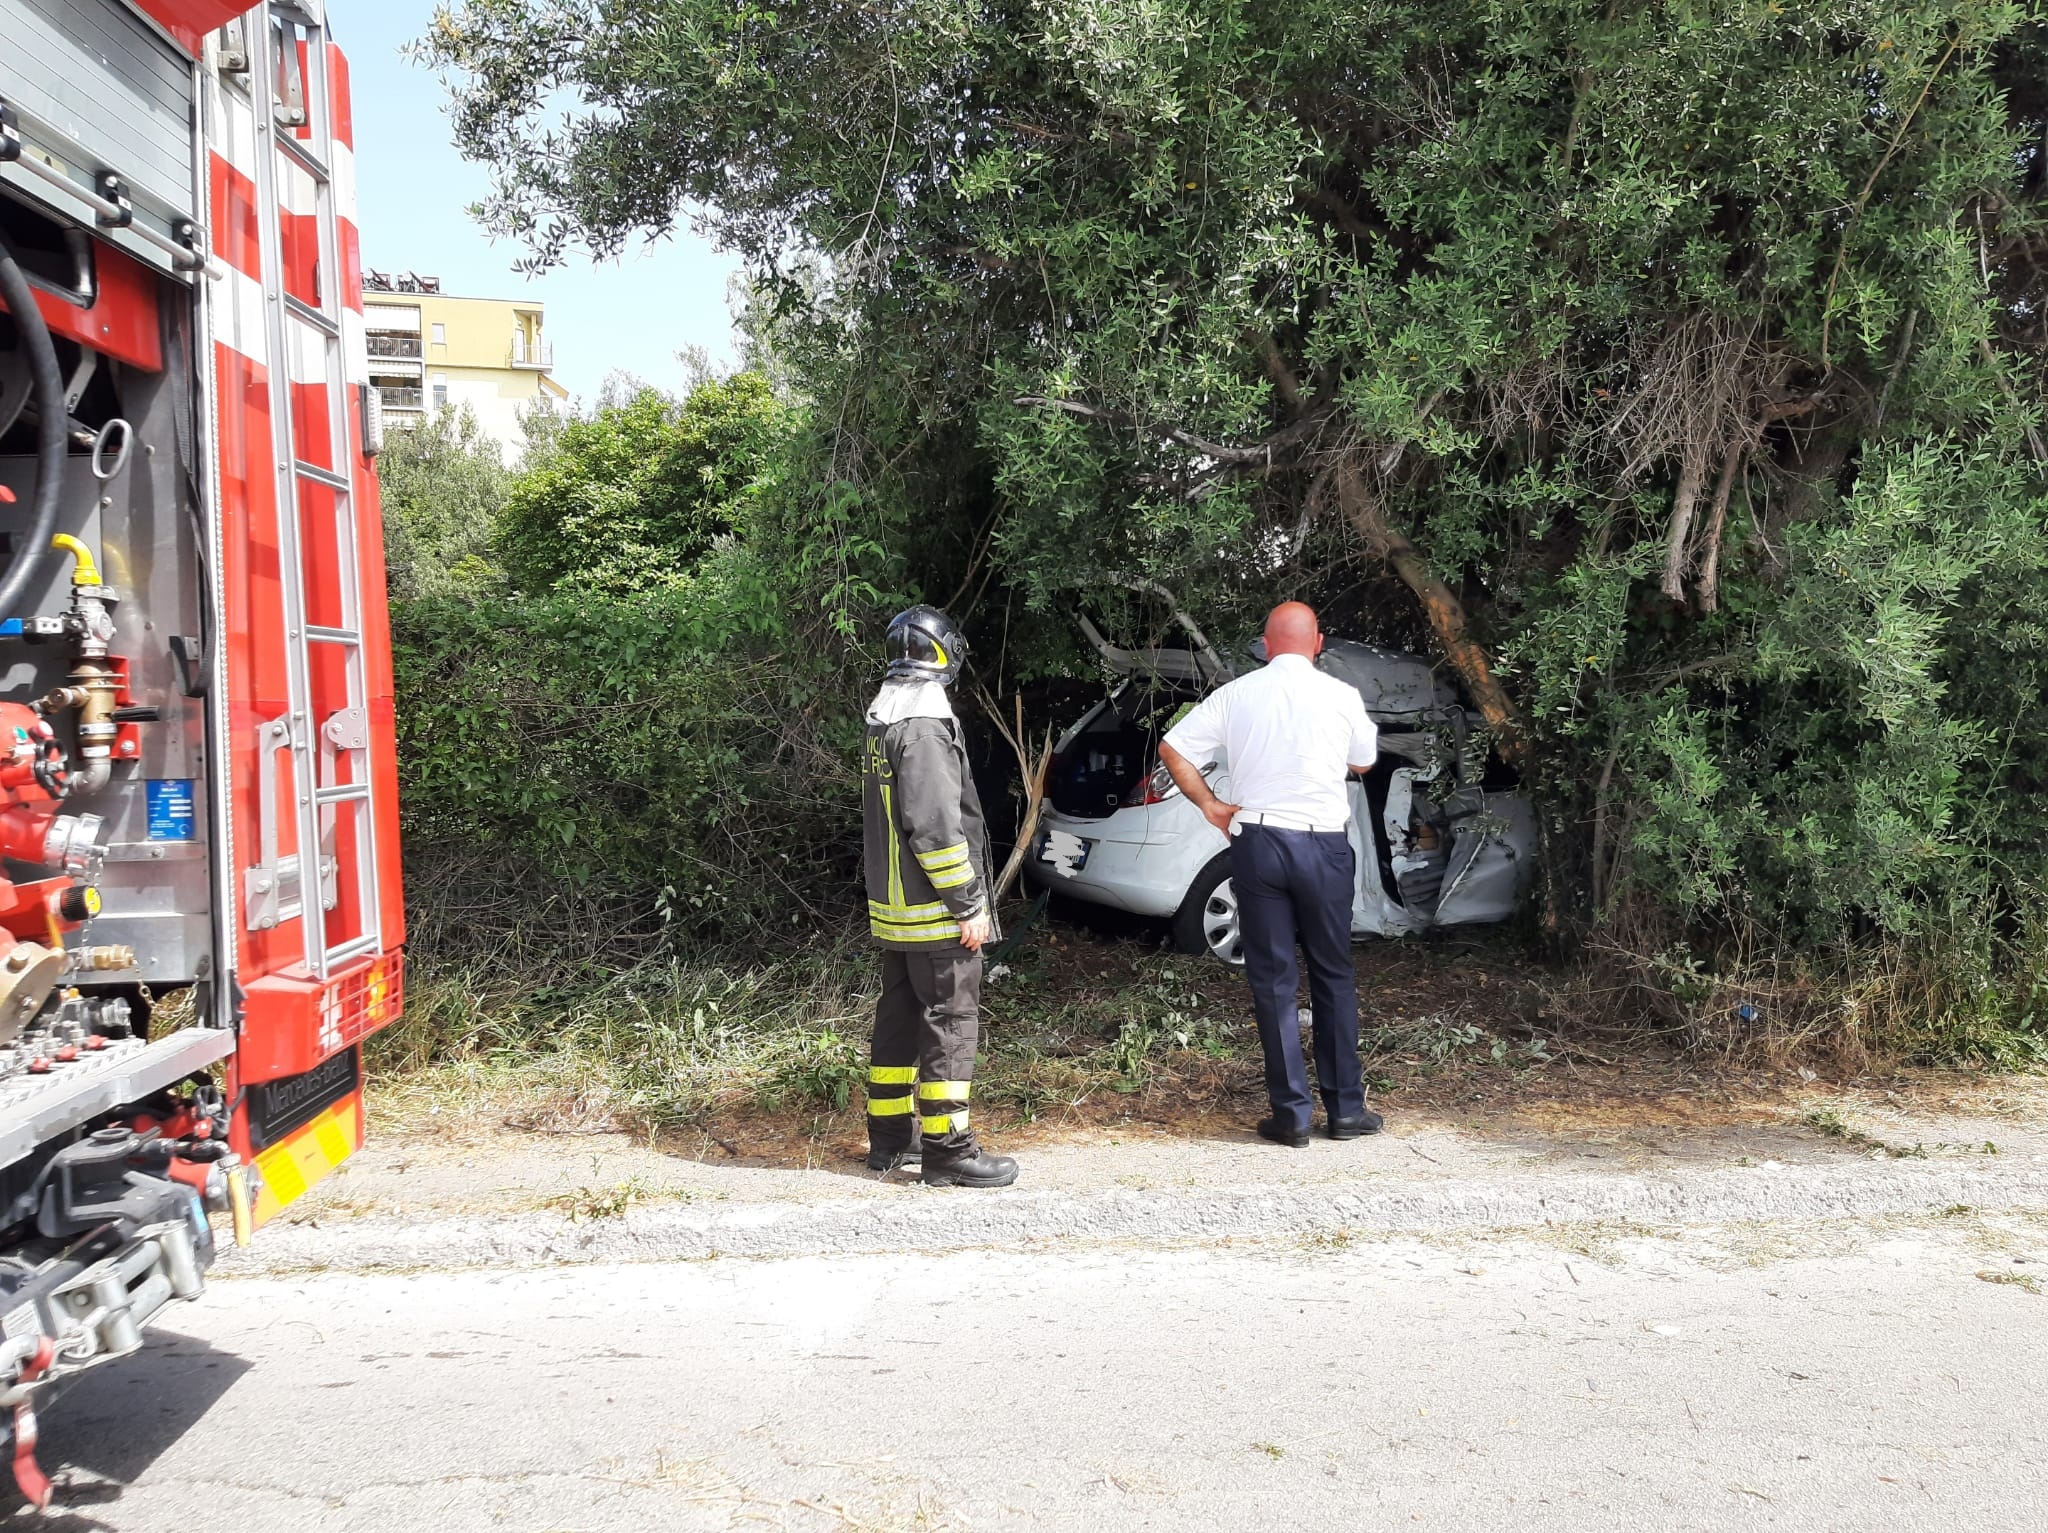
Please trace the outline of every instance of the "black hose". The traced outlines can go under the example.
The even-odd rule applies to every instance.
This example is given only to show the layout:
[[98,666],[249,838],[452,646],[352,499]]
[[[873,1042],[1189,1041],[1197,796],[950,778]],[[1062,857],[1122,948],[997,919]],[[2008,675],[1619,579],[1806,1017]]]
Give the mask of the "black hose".
[[68,453],[68,415],[62,374],[51,337],[28,283],[4,238],[0,238],[0,296],[13,316],[27,350],[38,416],[38,478],[27,541],[17,543],[0,584],[0,621],[18,615],[13,610],[43,556],[48,554],[59,510],[63,473]]
[[161,331],[166,381],[170,391],[175,459],[183,491],[183,500],[194,541],[200,652],[192,663],[202,667],[197,679],[185,674],[188,662],[179,660],[181,678],[185,683],[185,696],[196,698],[206,696],[214,645],[210,568],[211,545],[203,513],[203,500],[194,462],[199,439],[191,391],[195,368],[191,352],[191,310],[186,306],[163,305]]

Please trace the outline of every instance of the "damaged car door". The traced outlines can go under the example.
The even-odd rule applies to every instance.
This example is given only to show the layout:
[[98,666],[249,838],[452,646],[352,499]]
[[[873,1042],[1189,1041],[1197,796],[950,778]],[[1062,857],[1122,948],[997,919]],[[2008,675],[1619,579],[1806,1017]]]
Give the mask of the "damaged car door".
[[1511,915],[1531,877],[1535,822],[1526,795],[1518,789],[1487,786],[1483,737],[1466,736],[1478,749],[1459,750],[1439,733],[1390,732],[1381,736],[1382,759],[1365,783],[1354,786],[1362,801],[1355,848],[1372,832],[1371,866],[1361,854],[1361,887],[1354,925],[1390,935],[1442,926],[1497,922]]
[[1532,871],[1534,820],[1526,796],[1491,756],[1489,739],[1447,678],[1419,658],[1347,640],[1327,642],[1320,667],[1358,689],[1379,732],[1380,759],[1362,782],[1353,781],[1353,850],[1358,854],[1359,888],[1354,910],[1354,930],[1394,935],[1442,926],[1502,921],[1514,911]]

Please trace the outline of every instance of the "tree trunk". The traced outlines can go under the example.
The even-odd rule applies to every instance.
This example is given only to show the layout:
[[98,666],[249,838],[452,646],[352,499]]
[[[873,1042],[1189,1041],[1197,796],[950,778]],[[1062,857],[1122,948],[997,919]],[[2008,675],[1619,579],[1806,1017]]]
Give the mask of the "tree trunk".
[[1681,605],[1685,600],[1684,576],[1691,523],[1702,485],[1705,469],[1705,450],[1703,444],[1688,442],[1684,447],[1668,532],[1665,565],[1662,584],[1663,595]]
[[1528,746],[1517,709],[1493,673],[1485,650],[1469,636],[1466,616],[1458,597],[1432,572],[1415,544],[1389,524],[1354,464],[1344,463],[1336,475],[1340,504],[1353,527],[1388,563],[1417,597],[1444,652],[1490,731],[1503,758],[1522,771],[1529,768]]
[[1701,572],[1697,584],[1698,609],[1704,614],[1714,614],[1718,609],[1718,569],[1727,513],[1734,483],[1746,455],[1748,443],[1746,438],[1728,449],[1717,485],[1701,563]]

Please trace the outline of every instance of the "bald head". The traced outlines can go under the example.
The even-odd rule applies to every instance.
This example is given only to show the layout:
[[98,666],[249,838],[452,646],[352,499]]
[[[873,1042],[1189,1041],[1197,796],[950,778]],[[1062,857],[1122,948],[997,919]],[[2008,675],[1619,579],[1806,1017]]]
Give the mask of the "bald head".
[[1272,610],[1265,624],[1264,635],[1268,658],[1294,653],[1314,660],[1321,648],[1322,638],[1315,612],[1305,603],[1291,601],[1281,604]]

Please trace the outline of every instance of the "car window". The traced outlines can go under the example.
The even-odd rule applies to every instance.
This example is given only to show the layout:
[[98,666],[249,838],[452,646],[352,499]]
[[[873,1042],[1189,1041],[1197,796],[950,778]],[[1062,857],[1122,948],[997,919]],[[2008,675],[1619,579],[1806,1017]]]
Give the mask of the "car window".
[[1116,689],[1111,699],[1115,712],[1123,727],[1138,729],[1155,738],[1161,736],[1199,700],[1194,688],[1149,678],[1135,678]]

